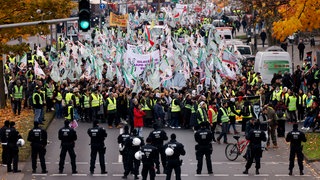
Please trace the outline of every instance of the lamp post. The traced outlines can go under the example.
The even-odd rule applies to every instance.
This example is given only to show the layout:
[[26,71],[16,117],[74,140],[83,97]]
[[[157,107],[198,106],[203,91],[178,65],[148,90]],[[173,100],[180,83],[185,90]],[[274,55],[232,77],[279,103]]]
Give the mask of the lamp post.
[[291,51],[292,55],[292,72],[294,72],[294,36],[292,35],[288,37],[290,44],[291,42],[292,48],[292,53]]

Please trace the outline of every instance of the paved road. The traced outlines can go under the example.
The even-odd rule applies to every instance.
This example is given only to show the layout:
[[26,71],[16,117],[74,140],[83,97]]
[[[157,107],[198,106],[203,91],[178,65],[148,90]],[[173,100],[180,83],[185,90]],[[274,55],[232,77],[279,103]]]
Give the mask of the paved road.
[[[90,152],[89,145],[89,138],[85,131],[92,125],[87,123],[81,123],[77,129],[78,137],[75,150],[77,154],[77,169],[79,173],[72,175],[70,161],[69,157],[66,158],[66,162],[64,174],[58,174],[58,165],[60,149],[60,143],[57,137],[57,131],[63,125],[63,121],[54,119],[48,130],[50,144],[47,147],[47,151],[46,162],[49,174],[32,174],[31,161],[23,163],[24,168],[22,168],[23,173],[14,174],[10,173],[5,173],[5,168],[1,168],[2,179],[16,179],[35,180],[46,179],[50,180],[65,179],[105,179],[107,175],[107,179],[121,179],[123,171],[121,156],[119,156],[116,138],[119,135],[120,129],[107,129],[108,135],[106,142],[107,146],[106,167],[109,174],[100,174],[100,168],[98,162],[97,163],[95,172],[98,174],[89,175],[89,156]],[[255,175],[254,167],[250,168],[249,175],[242,175],[245,163],[244,159],[240,157],[235,161],[232,162],[227,160],[224,154],[225,145],[214,144],[212,160],[214,174],[210,175],[206,174],[207,170],[205,164],[201,175],[196,175],[195,171],[197,162],[195,158],[193,131],[189,130],[176,130],[166,129],[169,136],[174,131],[177,135],[177,140],[183,143],[186,149],[187,155],[182,158],[184,163],[182,167],[182,175],[183,179],[190,180],[203,179],[203,180],[215,178],[220,180],[239,179],[292,179],[288,175],[288,144],[285,143],[284,138],[278,138],[280,149],[270,149],[263,154],[262,163],[261,175]],[[294,170],[294,179],[317,179],[317,176],[310,167],[305,167],[305,175],[300,177],[297,166]],[[145,127],[143,134],[147,136],[151,129]],[[160,174],[156,179],[165,179],[165,174]],[[229,142],[234,142],[231,135],[229,135]],[[38,172],[41,171],[40,165],[38,165]],[[287,125],[287,131],[291,129]],[[132,176],[127,179],[133,179]],[[240,129],[239,125],[237,128]]]

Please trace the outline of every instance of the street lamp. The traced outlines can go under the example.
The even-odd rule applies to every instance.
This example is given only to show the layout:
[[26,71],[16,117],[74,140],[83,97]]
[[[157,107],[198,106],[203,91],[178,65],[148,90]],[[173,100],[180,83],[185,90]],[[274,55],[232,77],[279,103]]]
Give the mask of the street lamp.
[[288,37],[290,44],[291,42],[292,48],[292,72],[294,72],[294,35],[292,35]]

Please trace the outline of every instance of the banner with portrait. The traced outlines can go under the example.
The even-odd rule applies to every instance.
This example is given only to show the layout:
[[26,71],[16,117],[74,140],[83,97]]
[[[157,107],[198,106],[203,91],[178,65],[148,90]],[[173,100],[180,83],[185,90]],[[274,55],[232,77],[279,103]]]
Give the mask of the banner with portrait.
[[110,13],[110,18],[109,22],[110,26],[116,26],[123,27],[127,27],[128,18],[128,14],[122,15],[117,15],[111,12]]

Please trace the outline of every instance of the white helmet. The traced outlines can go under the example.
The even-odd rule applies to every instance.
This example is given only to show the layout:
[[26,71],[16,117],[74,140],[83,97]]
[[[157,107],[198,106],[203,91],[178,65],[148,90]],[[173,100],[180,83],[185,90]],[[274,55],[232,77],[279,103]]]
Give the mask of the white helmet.
[[141,160],[143,155],[145,154],[139,150],[139,151],[136,152],[135,155],[134,155],[137,160]]
[[167,147],[165,150],[165,154],[168,156],[172,156],[174,154],[174,150],[170,147]]
[[25,143],[24,139],[18,139],[17,144],[17,145],[21,147],[25,145]]
[[135,137],[135,139],[134,137],[132,142],[134,146],[138,146],[142,143],[141,142],[140,138]]

